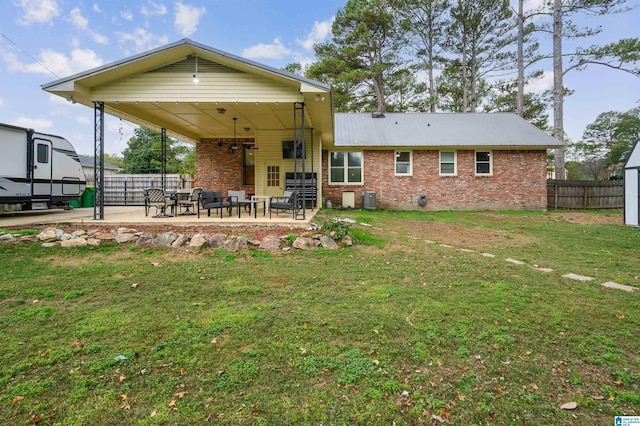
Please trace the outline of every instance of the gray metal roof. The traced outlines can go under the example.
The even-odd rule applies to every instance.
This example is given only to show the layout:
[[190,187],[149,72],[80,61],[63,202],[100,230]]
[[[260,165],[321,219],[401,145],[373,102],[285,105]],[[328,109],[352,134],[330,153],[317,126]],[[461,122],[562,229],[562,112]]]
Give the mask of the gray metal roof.
[[375,147],[379,148],[392,147],[420,147],[427,148],[450,147],[509,147],[522,149],[528,147],[537,148],[552,148],[564,146],[559,141],[515,114],[511,113],[385,113],[385,118],[373,118],[370,113],[335,113],[335,147]]
[[[82,155],[78,155],[82,167],[89,167],[93,168],[94,166],[94,158],[92,157]],[[104,169],[107,170],[114,170],[118,171],[122,169],[121,168],[117,166],[105,162],[104,165]]]

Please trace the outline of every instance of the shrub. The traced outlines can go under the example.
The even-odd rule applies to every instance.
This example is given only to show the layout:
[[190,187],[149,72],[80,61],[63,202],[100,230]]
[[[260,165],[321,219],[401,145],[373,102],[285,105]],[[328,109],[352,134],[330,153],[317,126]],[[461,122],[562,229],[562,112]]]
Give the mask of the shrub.
[[341,220],[335,217],[328,220],[324,221],[321,225],[322,230],[324,235],[329,236],[335,240],[340,240],[346,236],[350,234],[350,224]]

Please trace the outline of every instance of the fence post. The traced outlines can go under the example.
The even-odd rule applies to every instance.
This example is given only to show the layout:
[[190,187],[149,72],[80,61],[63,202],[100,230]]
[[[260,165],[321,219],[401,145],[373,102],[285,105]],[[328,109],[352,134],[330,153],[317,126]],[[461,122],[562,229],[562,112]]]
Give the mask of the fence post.
[[584,190],[583,207],[583,209],[587,209],[588,201],[588,189],[587,185],[585,185],[583,186]]
[[557,181],[554,185],[554,209],[558,210],[558,186]]

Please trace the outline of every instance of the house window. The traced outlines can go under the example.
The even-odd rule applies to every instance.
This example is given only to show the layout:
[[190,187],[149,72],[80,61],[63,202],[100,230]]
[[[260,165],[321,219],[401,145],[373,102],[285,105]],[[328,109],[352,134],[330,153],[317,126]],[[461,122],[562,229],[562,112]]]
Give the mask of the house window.
[[492,175],[492,158],[491,151],[475,151],[475,169],[476,175]]
[[48,163],[49,161],[49,152],[48,145],[44,144],[38,144],[37,147],[37,162],[40,163]]
[[330,178],[330,183],[335,184],[341,183],[344,184],[363,184],[362,162],[362,152],[330,152],[329,160],[330,160],[329,170]]
[[253,145],[243,145],[243,185],[255,185],[255,153]]
[[449,175],[452,176],[457,174],[456,160],[457,158],[456,151],[440,151],[440,174],[445,176]]
[[408,176],[412,175],[412,151],[395,151],[395,174],[399,176]]
[[267,186],[270,187],[279,187],[280,185],[280,167],[278,166],[267,166]]

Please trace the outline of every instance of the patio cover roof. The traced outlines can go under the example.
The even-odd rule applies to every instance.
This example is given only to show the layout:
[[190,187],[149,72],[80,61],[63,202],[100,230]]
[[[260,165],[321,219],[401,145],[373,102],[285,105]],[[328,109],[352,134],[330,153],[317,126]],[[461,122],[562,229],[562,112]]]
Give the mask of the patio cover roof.
[[[305,102],[305,128],[313,127],[321,136],[323,144],[331,144],[333,140],[333,114],[331,89],[328,85],[233,55],[187,39],[183,40],[42,85],[45,91],[93,108],[95,102],[104,102],[106,113],[155,130],[166,129],[168,134],[186,142],[197,143],[203,138],[228,138],[233,136],[233,117],[237,117],[238,138],[254,137],[256,130],[293,129],[293,102]],[[197,85],[192,81],[196,70],[201,81]]]
[[336,113],[335,118],[335,147],[369,147],[373,148],[412,147],[430,148],[453,147],[471,148],[476,147],[493,147],[522,149],[531,148],[536,149],[561,147],[562,143],[517,115],[513,113],[385,113],[384,118],[373,118],[371,113]]

